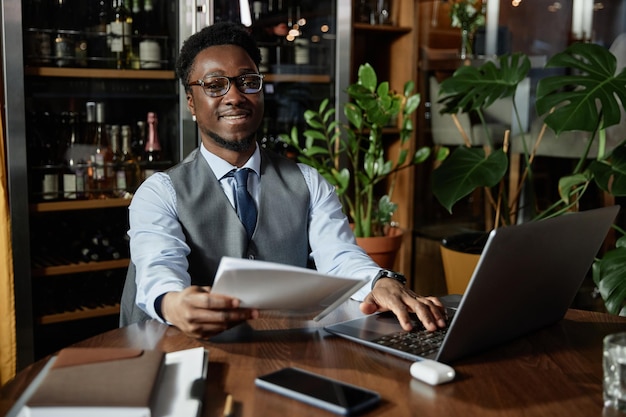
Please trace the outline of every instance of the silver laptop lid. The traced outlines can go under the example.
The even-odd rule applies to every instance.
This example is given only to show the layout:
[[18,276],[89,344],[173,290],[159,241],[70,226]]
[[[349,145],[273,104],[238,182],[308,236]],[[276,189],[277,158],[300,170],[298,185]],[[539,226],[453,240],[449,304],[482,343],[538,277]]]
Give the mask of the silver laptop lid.
[[569,214],[546,220],[497,229],[492,232],[452,322],[437,358],[440,362],[450,362],[461,357],[484,350],[488,347],[514,339],[562,319],[579,289],[619,210],[619,205]]

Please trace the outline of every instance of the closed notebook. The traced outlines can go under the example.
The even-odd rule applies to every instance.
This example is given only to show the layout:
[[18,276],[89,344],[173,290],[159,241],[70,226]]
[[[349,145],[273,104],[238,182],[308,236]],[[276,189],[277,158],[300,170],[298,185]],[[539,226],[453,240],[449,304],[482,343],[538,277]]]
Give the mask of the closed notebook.
[[106,416],[150,417],[153,392],[158,385],[160,373],[163,367],[165,354],[161,351],[124,348],[67,348],[60,351],[49,371],[26,404],[24,411],[26,416],[64,417],[83,416],[97,417]]

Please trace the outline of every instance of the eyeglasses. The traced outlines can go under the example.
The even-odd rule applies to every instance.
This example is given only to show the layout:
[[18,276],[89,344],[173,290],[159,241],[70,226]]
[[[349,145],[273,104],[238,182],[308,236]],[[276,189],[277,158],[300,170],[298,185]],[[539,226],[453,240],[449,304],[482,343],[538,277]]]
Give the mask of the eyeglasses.
[[260,92],[262,88],[264,75],[260,74],[244,74],[235,77],[217,76],[211,76],[204,79],[192,82],[188,84],[189,87],[194,86],[202,86],[206,95],[210,97],[219,97],[225,95],[230,89],[233,82],[239,91],[245,94],[254,94]]

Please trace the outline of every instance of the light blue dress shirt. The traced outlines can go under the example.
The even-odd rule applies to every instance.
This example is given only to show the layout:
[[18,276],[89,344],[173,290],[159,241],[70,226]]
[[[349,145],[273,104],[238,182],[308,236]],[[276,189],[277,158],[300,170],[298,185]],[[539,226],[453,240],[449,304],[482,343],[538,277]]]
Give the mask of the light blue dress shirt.
[[[145,180],[134,196],[129,208],[129,230],[131,258],[136,267],[137,305],[154,318],[161,320],[154,308],[155,299],[166,292],[182,290],[190,285],[187,256],[190,252],[177,215],[176,194],[169,176],[158,171]],[[357,244],[334,188],[315,169],[305,164],[298,164],[310,192],[309,227],[309,242],[317,270],[322,273],[350,277],[374,277],[380,268]],[[201,154],[207,161],[234,208],[233,177],[222,178],[235,167],[200,146]],[[248,177],[248,189],[257,203],[263,183],[259,175],[261,156],[258,148],[244,166],[254,171]],[[360,301],[369,293],[371,280],[352,296]]]

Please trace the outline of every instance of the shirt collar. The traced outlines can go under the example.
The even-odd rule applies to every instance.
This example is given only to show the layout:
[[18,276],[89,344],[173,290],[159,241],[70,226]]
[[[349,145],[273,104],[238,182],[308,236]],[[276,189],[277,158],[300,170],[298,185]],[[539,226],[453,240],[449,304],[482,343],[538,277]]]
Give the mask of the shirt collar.
[[[227,174],[238,167],[232,165],[223,159],[208,151],[201,143],[200,148],[201,153],[211,168],[218,180],[220,180]],[[260,174],[261,157],[259,147],[255,143],[255,150],[253,154],[244,165],[243,167],[248,168],[254,171],[259,178]]]

